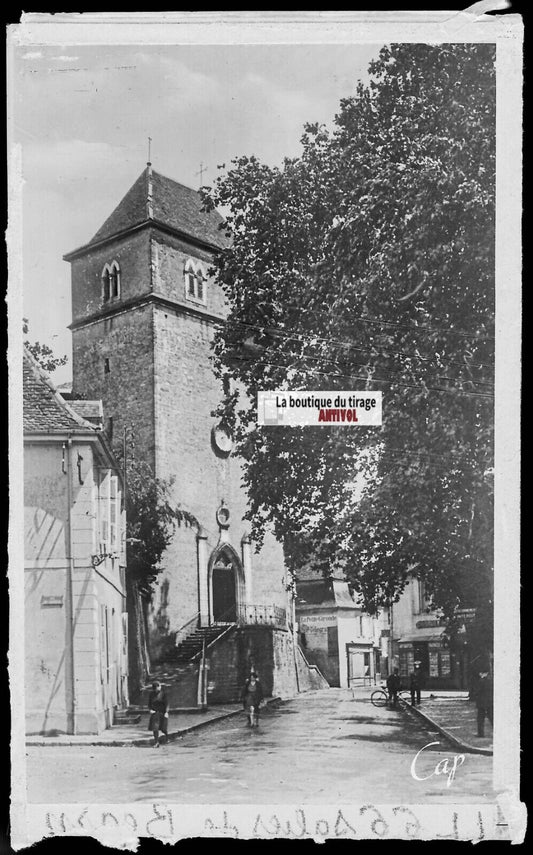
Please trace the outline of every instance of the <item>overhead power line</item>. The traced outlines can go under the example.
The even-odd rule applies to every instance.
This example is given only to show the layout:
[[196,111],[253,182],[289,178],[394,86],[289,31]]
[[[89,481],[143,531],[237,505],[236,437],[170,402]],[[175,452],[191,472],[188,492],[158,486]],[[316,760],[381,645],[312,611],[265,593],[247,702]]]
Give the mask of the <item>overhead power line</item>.
[[[450,333],[468,339],[473,339],[477,342],[495,342],[495,336],[480,336],[475,332],[468,333],[462,330],[457,330],[450,326],[446,328],[435,326],[430,326],[423,324],[406,324],[374,318],[368,315],[364,315],[350,314],[350,320],[359,321],[372,325],[387,326],[405,329],[411,332],[438,332],[446,334]],[[320,316],[324,316],[324,311],[305,307],[310,314]],[[302,306],[297,304],[284,301],[284,307],[301,310]]]
[[[464,379],[439,375],[428,375],[427,378],[420,378],[420,383],[425,383],[426,379],[430,381],[447,381],[453,383],[470,384],[487,387],[488,389],[493,390],[495,386],[486,382],[469,379]],[[337,367],[337,360],[323,356],[319,357],[308,354],[292,354],[283,354],[291,358],[297,358],[303,361],[308,360],[321,363],[325,362]],[[404,375],[404,372],[399,369],[392,369],[381,366],[371,369],[381,372],[385,372],[389,374]],[[380,382],[378,378],[366,377],[367,382]],[[290,368],[292,366],[284,366],[280,363],[271,362],[266,364],[278,365],[280,367]],[[257,362],[262,362],[253,355],[248,358]],[[366,364],[357,364],[355,367],[366,369]],[[246,359],[238,357],[232,356],[231,359]],[[330,376],[330,372],[323,372],[325,376]],[[335,376],[349,376],[339,374]]]
[[[373,345],[363,347],[336,339],[316,336],[311,333],[305,334],[298,332],[291,334],[279,329],[243,321],[235,321],[238,325],[255,330],[258,332],[287,340],[306,341],[313,343],[322,343],[335,345],[367,354],[373,349],[378,349]],[[381,351],[376,354],[392,360],[398,356],[407,359],[413,359],[426,362],[435,362],[435,357],[427,357],[417,354],[404,351]],[[445,359],[446,365],[455,365],[463,369],[469,369],[473,367],[487,367],[492,369],[493,365],[489,363],[467,361],[468,357],[464,356],[464,361]],[[472,381],[484,385],[493,385],[482,381]],[[453,378],[459,380],[461,378]]]
[[[403,388],[412,388],[419,389],[423,391],[432,391],[457,395],[468,397],[474,397],[489,400],[494,400],[494,395],[472,392],[466,392],[456,389],[449,389],[441,388],[425,385],[403,383],[399,381],[375,377],[371,378],[353,374],[346,374],[331,372],[323,372],[314,370],[308,370],[307,373],[314,376],[322,376],[330,378],[337,377],[350,380],[361,380],[366,383],[384,383],[399,386]],[[279,363],[262,359],[261,360],[255,359],[255,364],[269,365],[287,370],[292,367]],[[231,359],[238,361],[250,361],[250,358],[234,356]],[[472,381],[463,381],[466,382],[474,382]]]

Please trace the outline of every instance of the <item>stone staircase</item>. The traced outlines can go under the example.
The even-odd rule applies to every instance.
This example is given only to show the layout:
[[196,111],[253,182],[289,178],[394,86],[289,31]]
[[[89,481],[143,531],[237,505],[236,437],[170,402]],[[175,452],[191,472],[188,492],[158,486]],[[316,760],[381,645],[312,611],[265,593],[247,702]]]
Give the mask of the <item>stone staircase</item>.
[[147,682],[132,700],[129,710],[130,714],[139,713],[146,710],[149,695],[153,681],[160,682],[167,695],[171,709],[194,709],[197,705],[198,664],[190,662],[177,662],[169,659],[153,665]]
[[140,723],[141,719],[141,715],[137,709],[130,707],[126,708],[115,708],[113,716],[113,726],[132,725]]
[[172,660],[177,663],[185,663],[193,661],[200,657],[204,644],[207,647],[211,644],[229,628],[232,624],[227,623],[214,626],[198,628],[186,637],[176,648],[172,657]]

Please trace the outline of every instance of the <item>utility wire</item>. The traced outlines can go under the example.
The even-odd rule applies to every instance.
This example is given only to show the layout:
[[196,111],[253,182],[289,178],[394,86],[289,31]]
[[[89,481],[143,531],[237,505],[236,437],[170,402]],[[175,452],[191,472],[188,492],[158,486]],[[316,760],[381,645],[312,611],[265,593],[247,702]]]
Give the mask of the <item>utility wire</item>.
[[[382,443],[381,447],[373,446],[370,449],[367,445],[364,450],[366,452],[371,451],[375,451],[375,457],[370,461],[369,465],[371,466],[378,462],[381,455],[391,451],[406,456],[411,456],[436,459],[443,461],[449,461],[452,463],[464,461],[471,461],[473,457],[475,462],[478,462],[475,453],[467,453],[463,454],[450,451],[444,454],[439,454],[430,452],[418,451],[389,443],[385,441],[380,440]],[[331,424],[332,428],[338,427],[340,429],[341,425]],[[354,450],[354,454],[358,454],[358,450]]]
[[[494,400],[494,395],[471,392],[466,392],[456,389],[447,389],[424,385],[410,384],[402,383],[398,381],[384,378],[368,377],[352,374],[346,374],[308,370],[306,373],[315,376],[322,376],[330,378],[335,377],[352,380],[361,380],[366,383],[384,383],[393,385],[395,384],[401,387],[419,389],[423,391],[433,391],[489,400]],[[268,365],[286,370],[292,367],[283,364],[262,359],[262,360],[255,359],[255,364],[264,365]],[[251,360],[252,358],[233,356],[231,360],[247,362]],[[473,381],[462,381],[465,382],[475,382]]]
[[[316,336],[311,333],[306,334],[298,332],[291,335],[278,328],[273,328],[266,325],[252,324],[248,322],[235,320],[234,323],[251,328],[266,334],[272,334],[287,339],[312,340],[329,344],[332,343],[350,349],[366,352],[378,346],[370,344],[366,348],[360,347],[349,342],[329,337]],[[398,355],[423,361],[433,361],[435,357],[425,357],[418,353],[414,353],[406,351],[395,351],[387,352],[382,350],[380,354],[388,358],[393,358]],[[479,367],[487,367],[493,369],[493,363],[471,361],[466,355],[462,361],[446,359],[446,363],[460,366],[461,368]]]
[[[238,324],[278,338],[282,338],[287,341],[309,341],[313,343],[323,342],[327,344],[337,344],[341,347],[367,354],[376,347],[372,344],[365,348],[335,339],[331,339],[298,333],[294,335],[287,334],[280,330],[268,328],[264,326],[237,320]],[[432,358],[400,351],[387,352],[382,351],[375,354],[386,358],[393,359],[398,356],[408,359],[417,359],[422,361],[433,362]],[[448,365],[456,365],[464,369],[468,369],[472,366],[481,367],[494,367],[488,363],[477,363],[453,360],[446,360]],[[494,388],[493,384],[480,380],[443,377],[435,374],[431,379],[442,379],[460,382],[469,382]],[[303,356],[303,358],[307,358],[330,361],[325,357]],[[399,373],[393,369],[381,368],[382,370]]]
[[[461,384],[470,383],[470,384],[487,386],[490,390],[494,389],[493,385],[469,379],[461,380],[460,378],[448,377],[440,375],[430,375],[426,379],[438,381],[442,380]],[[326,362],[336,366],[336,360],[325,357],[316,357],[308,355],[285,354],[290,358],[297,358],[301,360],[311,360],[322,363]],[[240,357],[234,356],[230,359],[244,360],[248,359],[258,364],[265,364],[276,365],[281,368],[289,369],[293,366],[285,366],[280,363],[270,362],[250,356],[251,357]],[[398,385],[415,388],[424,388],[392,380],[382,379],[366,376],[366,382],[389,382],[391,383],[398,382]],[[337,374],[326,372],[315,372],[304,369],[300,369],[312,374],[321,374],[324,376],[351,377],[357,375]],[[399,374],[403,376],[404,372],[397,369],[391,369],[380,367],[372,370],[393,374]],[[355,366],[364,369],[368,366],[359,364]],[[425,382],[424,378],[420,378],[421,383]],[[452,390],[440,390],[443,391],[454,391]],[[427,388],[437,388],[428,386]],[[482,394],[480,393],[470,393],[473,394]]]
[[[449,333],[469,339],[473,339],[477,342],[491,342],[495,341],[495,336],[487,336],[479,337],[477,333],[469,333],[449,327],[445,328],[434,326],[405,324],[373,318],[367,315],[362,315],[350,314],[350,320],[359,321],[367,324],[405,329],[411,332],[419,332],[417,331]],[[283,306],[285,308],[301,310],[301,305],[284,301]],[[323,317],[325,313],[322,311],[308,308],[307,311],[312,315]]]

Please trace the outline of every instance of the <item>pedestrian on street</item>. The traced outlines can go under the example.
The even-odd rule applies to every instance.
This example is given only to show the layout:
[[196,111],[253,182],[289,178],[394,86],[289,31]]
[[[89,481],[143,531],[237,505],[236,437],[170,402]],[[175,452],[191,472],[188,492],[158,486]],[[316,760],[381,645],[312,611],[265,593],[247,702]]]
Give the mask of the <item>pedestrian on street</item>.
[[160,730],[165,737],[165,742],[168,738],[168,716],[169,704],[167,695],[159,681],[152,682],[152,690],[149,696],[149,700],[148,704],[150,713],[150,717],[148,725],[148,729],[152,731],[154,738],[154,747],[160,747],[159,734]]
[[411,705],[414,706],[416,704],[420,705],[421,701],[421,692],[423,680],[423,676],[420,665],[422,664],[418,661],[414,661],[414,668],[410,676],[410,683]]
[[392,708],[396,708],[398,696],[398,693],[401,687],[401,681],[399,675],[398,668],[394,668],[393,673],[387,677],[386,684],[389,695],[389,699]]
[[479,673],[479,680],[476,689],[477,723],[477,733],[478,737],[484,737],[484,730],[485,718],[488,718],[492,727],[493,723],[493,684],[488,671],[483,671]]
[[241,699],[243,703],[243,707],[247,714],[248,718],[248,723],[250,727],[257,727],[259,720],[259,710],[260,704],[263,699],[263,692],[261,684],[256,672],[252,670],[249,677],[246,681],[241,694]]

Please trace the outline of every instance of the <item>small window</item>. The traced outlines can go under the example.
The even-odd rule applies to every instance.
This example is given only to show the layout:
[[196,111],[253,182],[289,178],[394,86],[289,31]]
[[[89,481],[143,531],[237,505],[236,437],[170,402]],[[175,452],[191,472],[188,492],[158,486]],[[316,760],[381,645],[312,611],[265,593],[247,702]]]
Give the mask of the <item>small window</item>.
[[114,418],[110,417],[107,420],[107,428],[106,430],[107,436],[110,442],[113,440],[113,419]]
[[104,358],[104,373],[106,374],[110,373],[110,359],[108,358]]
[[102,300],[104,303],[120,298],[120,268],[117,261],[114,261],[110,264],[106,264],[102,272]]
[[201,303],[205,305],[207,296],[206,281],[206,276],[204,271],[200,262],[196,262],[189,258],[186,262],[184,271],[185,281],[185,290],[186,298],[194,302]]

